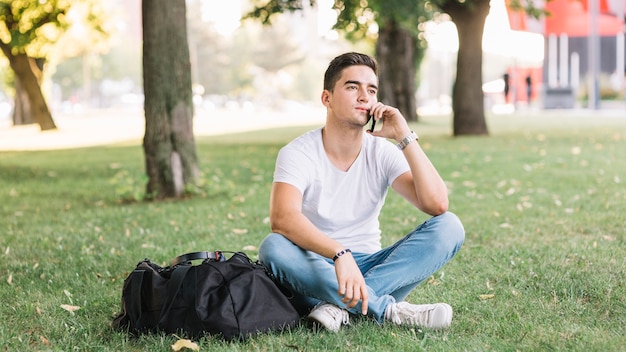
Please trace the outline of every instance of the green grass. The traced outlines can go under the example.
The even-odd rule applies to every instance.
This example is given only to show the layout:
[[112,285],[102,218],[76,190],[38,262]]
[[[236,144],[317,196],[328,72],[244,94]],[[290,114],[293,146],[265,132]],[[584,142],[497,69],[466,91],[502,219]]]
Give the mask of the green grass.
[[[458,256],[408,297],[414,303],[444,301],[454,306],[455,314],[451,328],[445,331],[418,330],[378,325],[359,319],[338,333],[315,333],[304,327],[279,335],[263,335],[241,343],[224,343],[207,337],[198,341],[203,351],[309,351],[332,350],[361,351],[623,351],[626,333],[626,205],[626,119],[592,114],[570,116],[546,113],[538,115],[510,115],[489,117],[491,137],[449,137],[450,118],[426,118],[414,126],[425,149],[450,187],[450,208],[465,222],[466,241]],[[308,128],[298,127],[211,137],[198,137],[197,148],[206,185],[195,197],[181,201],[153,203],[129,202],[141,194],[145,180],[141,146],[120,145],[56,151],[0,152],[0,345],[6,351],[170,351],[175,336],[144,336],[136,340],[109,328],[112,316],[118,311],[123,280],[136,263],[145,257],[164,264],[176,255],[194,250],[244,250],[255,259],[255,248],[269,231],[267,206],[275,155],[282,145]],[[390,194],[381,218],[385,244],[392,243],[426,218],[394,194]],[[82,307],[73,314],[60,308],[63,303]]]

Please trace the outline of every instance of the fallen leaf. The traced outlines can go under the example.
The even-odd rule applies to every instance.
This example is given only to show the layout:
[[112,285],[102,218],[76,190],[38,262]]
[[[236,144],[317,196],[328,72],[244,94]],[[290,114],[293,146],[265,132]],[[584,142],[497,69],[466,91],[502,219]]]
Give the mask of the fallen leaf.
[[180,351],[184,348],[186,348],[195,351],[199,351],[199,346],[195,343],[190,340],[186,339],[180,339],[177,341],[171,346],[173,351]]
[[486,300],[491,299],[495,297],[495,294],[483,294],[479,295],[479,297],[481,300]]
[[69,305],[65,304],[62,304],[60,307],[65,310],[70,312],[73,313],[81,308],[78,306]]
[[241,234],[245,234],[249,231],[246,229],[241,229],[235,228],[231,230],[233,231],[233,233],[237,235]]
[[7,279],[7,282],[10,286],[12,283],[12,273],[10,273]]
[[256,246],[252,245],[248,245],[243,247],[243,250],[248,251],[258,251],[258,248]]
[[472,181],[464,181],[463,180],[462,185],[469,188],[474,188],[476,187],[476,183]]
[[42,344],[46,346],[50,346],[50,343],[48,339],[43,336],[40,336],[40,340]]

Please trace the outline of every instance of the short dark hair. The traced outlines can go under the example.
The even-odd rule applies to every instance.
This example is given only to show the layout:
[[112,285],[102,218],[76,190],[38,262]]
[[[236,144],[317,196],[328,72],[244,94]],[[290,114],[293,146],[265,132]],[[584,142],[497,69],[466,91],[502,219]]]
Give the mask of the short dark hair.
[[348,52],[334,58],[330,63],[324,75],[324,90],[332,91],[336,83],[339,79],[344,69],[351,66],[360,65],[364,65],[370,67],[377,76],[377,61],[372,57],[365,54],[353,52]]

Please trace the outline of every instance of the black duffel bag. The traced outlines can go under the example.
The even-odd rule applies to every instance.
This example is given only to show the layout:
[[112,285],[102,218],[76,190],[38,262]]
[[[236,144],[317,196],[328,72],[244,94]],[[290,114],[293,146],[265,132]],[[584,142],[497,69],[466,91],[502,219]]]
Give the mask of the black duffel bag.
[[[113,320],[113,328],[127,330],[134,334],[159,331],[184,335],[190,337],[198,337],[204,334],[220,336],[226,340],[241,339],[252,335],[295,327],[299,322],[299,315],[281,288],[275,283],[266,267],[258,262],[253,262],[244,252],[235,252],[227,261],[222,251],[216,252],[196,252],[177,257],[166,267],[162,267],[146,259],[138,263],[137,267],[124,281],[122,296],[121,312]],[[204,259],[200,265],[193,265],[193,260]]]

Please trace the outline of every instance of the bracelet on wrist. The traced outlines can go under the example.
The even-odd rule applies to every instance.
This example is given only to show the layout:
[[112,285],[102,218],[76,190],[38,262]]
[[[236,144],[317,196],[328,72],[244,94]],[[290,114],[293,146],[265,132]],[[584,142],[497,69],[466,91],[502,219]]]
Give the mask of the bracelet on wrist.
[[351,253],[351,250],[347,248],[343,250],[342,250],[335,254],[336,255],[332,258],[334,263],[334,261],[335,261],[341,256],[347,253]]

